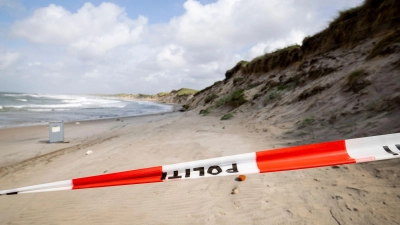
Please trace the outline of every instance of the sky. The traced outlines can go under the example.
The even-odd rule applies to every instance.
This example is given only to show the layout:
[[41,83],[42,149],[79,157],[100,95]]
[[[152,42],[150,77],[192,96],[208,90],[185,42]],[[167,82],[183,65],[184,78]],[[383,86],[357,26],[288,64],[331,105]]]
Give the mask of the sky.
[[261,55],[292,44],[301,44],[303,38],[321,31],[343,10],[363,4],[361,0],[188,0],[118,0],[105,2],[96,0],[91,1],[77,0],[62,1],[36,0],[0,0],[0,92],[15,92],[53,94],[104,94],[131,93],[154,94],[184,87],[200,90],[225,77],[225,72],[241,60],[250,60]]

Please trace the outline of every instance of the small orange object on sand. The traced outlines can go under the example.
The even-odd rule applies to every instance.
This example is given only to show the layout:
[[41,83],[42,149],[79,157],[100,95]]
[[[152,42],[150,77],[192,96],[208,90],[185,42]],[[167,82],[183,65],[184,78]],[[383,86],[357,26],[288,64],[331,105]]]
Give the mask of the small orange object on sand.
[[239,175],[238,180],[240,181],[244,181],[246,178],[246,176],[244,175]]

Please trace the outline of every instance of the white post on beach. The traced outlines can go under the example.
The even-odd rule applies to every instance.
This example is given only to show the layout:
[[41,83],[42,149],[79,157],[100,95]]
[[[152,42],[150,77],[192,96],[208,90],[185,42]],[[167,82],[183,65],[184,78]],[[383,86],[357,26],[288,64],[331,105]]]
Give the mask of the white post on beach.
[[64,126],[63,121],[55,121],[53,122],[49,122],[49,142],[51,143],[60,142],[64,142]]

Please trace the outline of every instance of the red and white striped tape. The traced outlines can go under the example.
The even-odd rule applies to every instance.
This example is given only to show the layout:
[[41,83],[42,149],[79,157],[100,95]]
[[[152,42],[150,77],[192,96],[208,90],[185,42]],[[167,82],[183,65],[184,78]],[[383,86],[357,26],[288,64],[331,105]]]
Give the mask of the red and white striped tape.
[[400,157],[400,133],[328,142],[276,149],[223,157],[209,159],[154,167],[121,172],[80,178],[13,189],[0,191],[0,195],[11,195],[15,194],[67,190],[113,186],[160,182],[178,180],[245,174],[250,174],[290,170],[357,163],[378,160],[394,159]]

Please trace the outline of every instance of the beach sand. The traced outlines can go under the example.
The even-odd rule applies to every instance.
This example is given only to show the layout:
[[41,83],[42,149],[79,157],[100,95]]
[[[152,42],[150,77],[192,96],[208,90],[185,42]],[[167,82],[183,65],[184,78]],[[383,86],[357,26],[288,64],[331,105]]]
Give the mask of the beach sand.
[[[0,197],[0,224],[192,224],[387,224],[400,224],[400,179],[399,159],[369,163],[263,174],[248,175],[246,180],[242,182],[235,181],[235,176],[160,183],[101,188],[72,191],[63,191]],[[48,126],[40,126],[0,129],[0,189],[7,189],[94,175],[244,153],[292,145],[286,140],[271,137],[274,128],[268,128],[268,132],[253,130],[244,126],[240,118],[224,121],[212,116],[199,116],[197,112],[191,111],[125,118],[82,122],[80,124],[70,123],[65,124],[65,140],[70,143],[48,144]],[[237,186],[239,194],[231,195],[231,191]],[[94,154],[86,155],[87,150],[92,150]],[[291,143],[299,143],[291,139]],[[332,140],[327,137],[325,141]]]

